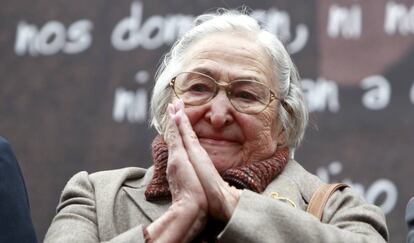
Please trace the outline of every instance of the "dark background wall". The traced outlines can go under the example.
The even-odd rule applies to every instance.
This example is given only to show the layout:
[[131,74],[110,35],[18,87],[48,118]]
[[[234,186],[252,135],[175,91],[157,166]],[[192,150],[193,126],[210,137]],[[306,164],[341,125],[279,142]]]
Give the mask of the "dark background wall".
[[414,166],[410,153],[414,146],[414,3],[410,0],[369,0],[359,1],[331,0],[215,1],[197,0],[151,1],[55,0],[21,1],[3,0],[0,13],[0,134],[10,140],[20,161],[29,192],[33,218],[39,239],[42,240],[54,213],[60,193],[68,179],[79,170],[96,171],[131,166],[150,166],[149,146],[155,133],[148,126],[148,103],[151,93],[154,73],[159,60],[175,39],[188,28],[193,16],[218,7],[234,8],[244,4],[252,8],[254,16],[263,21],[286,44],[300,71],[311,112],[311,122],[305,141],[295,156],[305,167],[328,182],[343,181],[353,185],[369,201],[382,207],[386,214],[393,243],[405,241],[404,209],[409,197],[414,195],[412,187]]

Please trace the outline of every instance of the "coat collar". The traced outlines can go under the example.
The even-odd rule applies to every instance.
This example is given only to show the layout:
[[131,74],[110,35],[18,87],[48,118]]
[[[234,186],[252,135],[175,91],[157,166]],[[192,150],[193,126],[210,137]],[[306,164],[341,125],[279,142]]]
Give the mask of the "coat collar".
[[316,188],[320,186],[321,182],[316,176],[312,175],[308,172],[298,163],[294,160],[291,159],[286,166],[282,173],[277,176],[268,186],[262,194],[266,196],[269,196],[275,199],[283,199],[281,200],[287,202],[290,204],[295,204],[297,208],[301,208],[302,210],[306,210],[308,203]]
[[152,178],[153,174],[153,167],[150,167],[147,171],[145,175],[141,180],[137,180],[127,181],[124,184],[123,189],[132,200],[143,213],[152,221],[154,221],[162,215],[167,211],[171,204],[171,200],[159,200],[151,202],[146,200],[145,195],[145,191],[148,185]]
[[124,187],[123,189],[125,190],[128,195],[146,216],[153,221],[154,221],[158,218],[165,213],[170,206],[172,201],[168,200],[160,200],[152,202],[146,200],[144,193],[145,193],[146,187],[138,188]]
[[[305,170],[294,160],[290,160],[284,170],[275,180],[271,182],[263,193],[266,196],[271,196],[276,192],[279,196],[288,198],[294,202],[299,208],[306,209],[306,202],[308,202],[314,191],[321,183],[319,179],[315,176],[309,175],[309,173]],[[171,204],[171,200],[159,200],[151,202],[146,200],[145,195],[145,191],[153,176],[153,167],[150,167],[147,171],[142,179],[127,181],[124,184],[123,189],[137,206],[150,220],[154,221],[167,211]],[[308,185],[304,188],[298,187],[300,185]]]

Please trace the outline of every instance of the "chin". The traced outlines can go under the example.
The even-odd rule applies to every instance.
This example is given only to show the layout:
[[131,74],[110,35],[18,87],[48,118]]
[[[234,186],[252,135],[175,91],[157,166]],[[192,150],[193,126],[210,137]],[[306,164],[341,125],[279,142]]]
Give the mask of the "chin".
[[237,166],[237,163],[234,161],[235,157],[222,156],[218,155],[211,155],[209,154],[212,161],[215,167],[220,174],[221,174],[227,170],[228,169],[233,168]]
[[228,147],[224,146],[212,146],[209,144],[205,144],[201,143],[202,147],[205,149],[213,163],[218,172],[221,174],[227,169],[237,167],[239,164],[241,159],[240,156],[240,149],[241,148],[232,146]]

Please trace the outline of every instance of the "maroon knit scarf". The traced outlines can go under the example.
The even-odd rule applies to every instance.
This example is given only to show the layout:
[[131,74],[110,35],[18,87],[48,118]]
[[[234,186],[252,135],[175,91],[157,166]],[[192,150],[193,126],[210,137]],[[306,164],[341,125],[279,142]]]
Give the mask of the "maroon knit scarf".
[[[274,155],[266,160],[254,162],[234,168],[228,169],[222,174],[222,178],[232,186],[234,186],[239,189],[248,189],[258,193],[263,192],[267,186],[276,176],[282,172],[288,160],[288,156],[289,152],[288,148],[281,148],[276,151]],[[157,136],[152,143],[152,154],[154,165],[154,172],[153,177],[145,192],[145,196],[148,201],[152,201],[160,199],[166,199],[171,197],[171,195],[167,179],[166,172],[168,157],[168,148],[161,136]]]

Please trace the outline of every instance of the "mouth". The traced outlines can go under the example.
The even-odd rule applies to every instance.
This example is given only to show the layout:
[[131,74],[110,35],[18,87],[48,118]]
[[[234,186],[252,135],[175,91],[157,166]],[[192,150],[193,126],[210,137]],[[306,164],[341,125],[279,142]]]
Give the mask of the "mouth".
[[218,146],[228,146],[232,145],[232,146],[236,145],[240,145],[240,142],[233,140],[225,138],[215,137],[199,137],[199,142],[207,145]]

